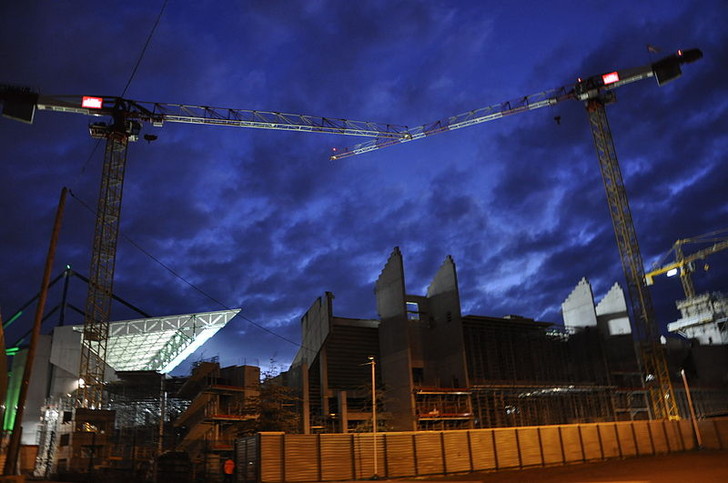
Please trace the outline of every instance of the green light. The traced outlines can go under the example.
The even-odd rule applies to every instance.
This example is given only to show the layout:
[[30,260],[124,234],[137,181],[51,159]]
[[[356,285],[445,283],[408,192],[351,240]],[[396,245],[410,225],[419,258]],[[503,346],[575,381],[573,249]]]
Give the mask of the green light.
[[23,314],[23,311],[18,311],[17,313],[6,322],[3,325],[4,328],[7,328],[9,326]]
[[6,431],[13,430],[19,396],[23,370],[9,372],[9,378],[7,394],[5,405],[6,409],[4,417],[3,428]]

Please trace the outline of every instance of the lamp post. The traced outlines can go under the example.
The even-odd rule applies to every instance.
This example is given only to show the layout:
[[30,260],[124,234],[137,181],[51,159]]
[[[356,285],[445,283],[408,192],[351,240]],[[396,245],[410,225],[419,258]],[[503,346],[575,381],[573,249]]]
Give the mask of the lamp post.
[[692,423],[697,443],[698,449],[702,448],[702,440],[697,421],[694,408],[690,391],[686,377],[684,369],[680,371],[685,390]]
[[372,404],[372,428],[373,450],[373,455],[374,473],[372,477],[374,480],[378,479],[378,470],[377,447],[376,435],[377,431],[376,399],[376,390],[375,369],[376,363],[373,355],[368,357],[370,362],[368,363],[371,367]]

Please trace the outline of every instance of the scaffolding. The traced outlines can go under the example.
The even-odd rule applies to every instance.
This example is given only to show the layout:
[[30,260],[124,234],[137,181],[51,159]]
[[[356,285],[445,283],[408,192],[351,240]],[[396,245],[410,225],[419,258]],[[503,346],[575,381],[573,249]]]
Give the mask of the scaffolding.
[[615,388],[610,382],[610,375],[601,337],[596,328],[575,329],[562,327],[517,316],[501,318],[474,316],[463,317],[465,349],[472,394],[472,403],[475,427],[480,428],[607,421],[615,419]]
[[471,403],[471,391],[467,389],[429,388],[417,388],[415,392],[415,402],[418,430],[438,430],[471,429],[473,424],[473,413]]

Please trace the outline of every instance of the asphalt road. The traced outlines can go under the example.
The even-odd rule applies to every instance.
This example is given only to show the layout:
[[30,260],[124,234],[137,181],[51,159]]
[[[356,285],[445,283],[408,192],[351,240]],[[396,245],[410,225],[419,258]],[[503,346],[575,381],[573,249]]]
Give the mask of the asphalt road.
[[518,470],[508,470],[496,472],[476,473],[428,479],[443,482],[448,481],[493,483],[538,482],[549,483],[564,482],[577,483],[605,482],[624,483],[690,483],[694,482],[707,483],[728,483],[728,451],[707,451],[676,453],[662,455],[559,466]]

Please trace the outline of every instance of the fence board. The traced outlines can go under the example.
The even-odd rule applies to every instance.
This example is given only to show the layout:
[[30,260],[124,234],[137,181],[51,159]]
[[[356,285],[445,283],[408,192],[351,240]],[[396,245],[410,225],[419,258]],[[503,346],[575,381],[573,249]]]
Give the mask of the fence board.
[[618,441],[618,436],[616,426],[615,424],[608,423],[604,423],[598,425],[603,458],[607,459],[612,458],[620,457],[620,447]]
[[319,466],[319,460],[318,435],[305,435],[289,434],[285,436],[285,480],[293,482],[320,481]]
[[441,439],[439,432],[424,432],[415,435],[417,470],[417,475],[423,475],[444,474],[444,466]]
[[692,422],[693,421],[684,419],[678,422],[678,426],[682,441],[684,450],[691,450],[696,448],[696,444]]
[[584,452],[584,458],[586,461],[593,460],[598,460],[602,459],[602,452],[600,439],[596,424],[580,424],[579,429],[581,433],[582,445]]
[[658,421],[649,421],[648,424],[653,444],[655,454],[661,454],[668,453],[669,451],[668,443],[664,427],[665,421],[660,420]]
[[260,449],[259,454],[260,458],[259,462],[261,482],[278,482],[284,480],[283,467],[283,449],[284,433],[260,433],[259,438]]
[[638,455],[648,455],[653,454],[654,451],[652,445],[651,435],[649,430],[648,421],[633,421],[632,425],[634,432],[637,445],[637,449]]
[[[379,477],[398,478],[539,465],[549,465],[595,459],[623,457],[689,450],[695,447],[693,431],[690,419],[677,421],[641,421],[534,427],[504,428],[460,431],[377,433],[377,473]],[[374,474],[373,441],[371,433],[359,434],[288,435],[281,433],[260,433],[257,438],[242,438],[237,441],[238,459],[245,467],[251,461],[250,475],[239,475],[243,480],[252,481],[256,456],[258,460],[258,482],[263,483],[324,481],[342,481],[371,478]],[[704,447],[711,449],[728,449],[728,418],[699,420]]]
[[471,441],[473,464],[473,471],[491,470],[496,468],[496,459],[493,441],[493,430],[473,430],[469,432]]
[[710,449],[720,449],[720,443],[714,422],[711,418],[707,420],[698,420],[698,427],[701,435],[703,448]]
[[387,460],[386,458],[387,470],[386,474],[387,478],[416,476],[414,441],[414,435],[410,433],[397,434],[395,433],[388,433],[385,440],[386,444]]
[[679,432],[679,426],[678,421],[669,421],[665,423],[665,431],[667,435],[667,442],[670,452],[676,452],[683,451],[684,447],[682,439]]
[[[356,479],[361,480],[374,477],[374,441],[372,433],[360,433],[354,435],[354,472]],[[383,441],[383,434],[377,433],[376,437],[377,447],[377,473],[379,477],[385,471],[385,466],[384,452],[382,451]]]
[[561,439],[558,426],[544,426],[539,428],[543,453],[543,461],[545,465],[562,464],[564,461],[561,443]]
[[537,427],[525,427],[517,429],[518,435],[518,444],[521,457],[520,463],[522,467],[541,465],[543,464],[539,435]]
[[349,480],[354,479],[354,468],[352,458],[352,439],[350,435],[346,434],[321,434],[319,438],[321,469],[321,481],[342,480]]
[[561,432],[561,436],[564,454],[564,458],[565,462],[583,461],[584,457],[581,442],[578,425],[564,425],[559,427]]
[[620,448],[622,457],[635,456],[637,455],[637,448],[634,434],[632,424],[631,422],[614,423],[617,431]]
[[493,432],[495,440],[496,449],[497,469],[519,467],[520,463],[518,451],[518,447],[516,437],[516,430],[513,428],[507,428],[503,429],[494,429]]
[[443,438],[442,442],[444,446],[445,464],[445,472],[450,473],[467,472],[472,471],[470,453],[469,440],[468,442],[469,433],[465,431],[448,431],[443,433]]
[[728,449],[728,418],[724,419],[715,419],[714,422],[717,432],[720,441],[721,449]]

